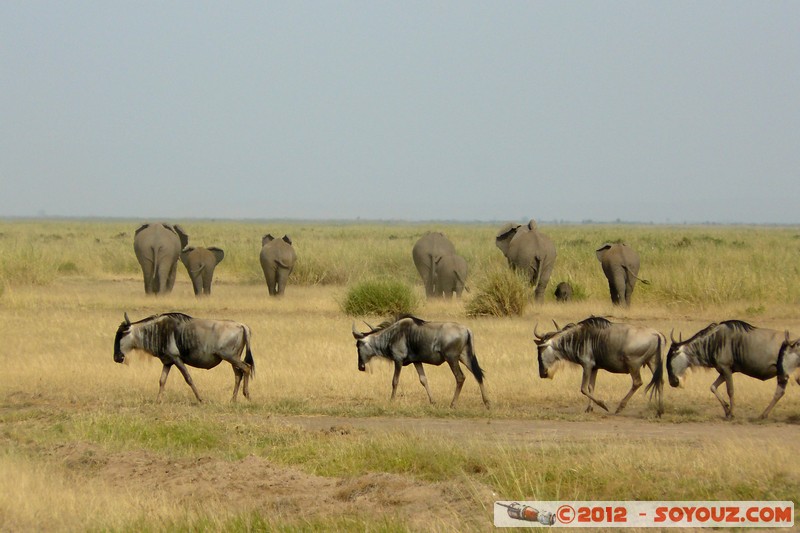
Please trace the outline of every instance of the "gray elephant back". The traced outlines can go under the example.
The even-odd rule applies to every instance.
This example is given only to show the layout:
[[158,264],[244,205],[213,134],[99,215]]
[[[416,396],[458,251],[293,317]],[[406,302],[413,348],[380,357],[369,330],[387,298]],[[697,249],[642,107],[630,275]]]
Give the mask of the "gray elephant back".
[[[267,260],[274,259],[286,264],[287,267],[291,267],[296,259],[296,253],[293,247],[293,241],[288,235],[284,235],[281,239],[274,238],[271,234],[267,234],[262,239],[262,244],[261,259],[262,263]],[[290,265],[285,263],[291,263]]]
[[629,267],[634,267],[638,268],[640,261],[638,253],[630,246],[624,243],[606,243],[596,250],[596,256],[601,263],[605,263],[609,262],[622,264]]

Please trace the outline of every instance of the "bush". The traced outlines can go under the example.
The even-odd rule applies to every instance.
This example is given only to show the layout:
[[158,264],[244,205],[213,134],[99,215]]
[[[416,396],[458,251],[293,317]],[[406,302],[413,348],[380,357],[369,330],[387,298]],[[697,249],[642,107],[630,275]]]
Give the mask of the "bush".
[[522,315],[533,294],[533,290],[528,283],[522,276],[507,268],[499,268],[487,273],[486,277],[478,282],[476,294],[466,305],[466,314],[471,317],[480,316],[501,316]]
[[344,300],[340,305],[343,311],[350,316],[381,315],[413,314],[417,307],[419,302],[413,292],[412,288],[396,280],[389,279],[360,282],[349,289]]

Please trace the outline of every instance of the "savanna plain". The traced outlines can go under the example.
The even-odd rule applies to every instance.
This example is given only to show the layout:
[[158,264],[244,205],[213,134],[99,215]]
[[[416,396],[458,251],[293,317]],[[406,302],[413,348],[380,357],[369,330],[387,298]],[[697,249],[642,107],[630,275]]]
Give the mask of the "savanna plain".
[[[133,250],[133,233],[140,221],[0,220],[0,529],[6,531],[248,531],[253,530],[474,531],[491,530],[494,500],[800,500],[797,442],[800,437],[800,392],[793,380],[768,421],[756,419],[773,395],[775,384],[736,374],[736,418],[727,422],[709,387],[717,374],[698,370],[677,390],[665,383],[665,414],[660,418],[641,388],[620,415],[585,411],[578,369],[564,368],[550,381],[538,378],[533,332],[594,315],[654,327],[666,335],[689,336],[711,322],[735,318],[800,336],[800,227],[577,225],[539,225],[557,246],[558,257],[545,301],[510,317],[470,316],[467,307],[489,277],[508,268],[493,239],[501,224],[456,224],[180,221],[194,246],[220,246],[227,256],[217,268],[211,297],[194,298],[186,269],[180,264],[173,293],[147,298]],[[352,325],[364,330],[387,316],[349,317],[341,308],[350,287],[370,279],[395,279],[411,287],[418,300],[416,315],[429,320],[453,320],[471,327],[492,408],[484,409],[474,378],[469,372],[456,410],[448,408],[455,382],[447,365],[426,368],[435,403],[430,405],[413,369],[402,372],[397,399],[389,401],[392,366],[375,361],[365,374],[358,372]],[[112,358],[114,334],[126,311],[132,320],[167,311],[242,321],[251,327],[256,372],[251,401],[230,402],[234,376],[227,362],[210,370],[189,369],[205,402],[199,405],[178,372],[171,373],[162,402],[156,403],[161,363],[144,353],[117,365]],[[427,300],[410,256],[414,241],[431,229],[444,232],[469,263],[469,292],[460,300]],[[637,284],[630,309],[613,307],[594,250],[605,242],[625,241],[639,251],[646,285]],[[269,298],[258,260],[262,234],[291,235],[299,259],[283,298]],[[630,386],[630,377],[599,373],[596,393],[614,407]],[[559,305],[551,293],[560,280],[574,284],[576,300]]]

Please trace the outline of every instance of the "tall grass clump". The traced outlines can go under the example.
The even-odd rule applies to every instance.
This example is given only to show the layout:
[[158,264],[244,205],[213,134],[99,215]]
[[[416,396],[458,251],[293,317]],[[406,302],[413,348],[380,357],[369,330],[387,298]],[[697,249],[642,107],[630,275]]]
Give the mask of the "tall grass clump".
[[507,268],[500,267],[491,270],[478,282],[475,296],[466,304],[466,313],[468,317],[485,316],[492,316],[501,317],[505,316],[522,315],[529,301],[533,295],[533,291],[525,279],[517,273]]
[[399,281],[392,279],[380,279],[361,282],[351,287],[340,305],[343,311],[350,316],[382,315],[413,314],[418,306],[419,302],[411,287]]

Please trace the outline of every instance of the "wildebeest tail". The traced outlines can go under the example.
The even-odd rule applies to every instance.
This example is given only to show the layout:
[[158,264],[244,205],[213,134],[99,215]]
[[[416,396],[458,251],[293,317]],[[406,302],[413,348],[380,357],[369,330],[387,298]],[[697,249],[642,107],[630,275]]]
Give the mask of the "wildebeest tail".
[[246,350],[245,355],[244,362],[250,366],[250,377],[253,378],[255,377],[255,366],[254,361],[251,350],[250,339],[250,331],[247,326],[243,326],[243,330],[245,339],[245,348]]
[[658,343],[656,357],[656,366],[651,380],[645,388],[645,394],[650,390],[650,399],[652,400],[654,394],[655,394],[658,406],[657,407],[657,413],[659,417],[664,412],[663,401],[663,370],[662,347],[662,339],[666,344],[666,340],[660,333],[658,336]]
[[470,369],[473,374],[478,382],[479,383],[483,383],[484,373],[478,362],[477,358],[474,352],[472,333],[468,331],[467,353],[469,360]]

